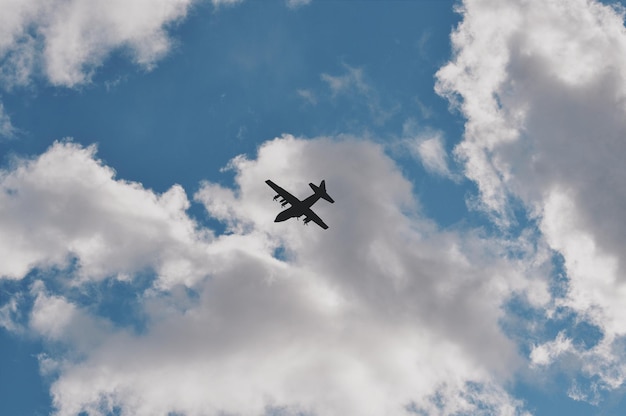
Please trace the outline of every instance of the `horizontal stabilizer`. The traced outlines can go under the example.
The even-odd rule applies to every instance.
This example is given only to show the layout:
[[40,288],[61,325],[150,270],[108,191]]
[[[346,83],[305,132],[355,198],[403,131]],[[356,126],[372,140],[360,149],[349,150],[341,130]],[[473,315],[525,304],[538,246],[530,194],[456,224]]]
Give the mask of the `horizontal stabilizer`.
[[313,183],[309,183],[309,186],[312,188],[316,195],[317,195],[321,198],[331,203],[334,203],[334,200],[330,197],[326,191],[325,182],[325,180],[322,180],[319,186],[317,186]]

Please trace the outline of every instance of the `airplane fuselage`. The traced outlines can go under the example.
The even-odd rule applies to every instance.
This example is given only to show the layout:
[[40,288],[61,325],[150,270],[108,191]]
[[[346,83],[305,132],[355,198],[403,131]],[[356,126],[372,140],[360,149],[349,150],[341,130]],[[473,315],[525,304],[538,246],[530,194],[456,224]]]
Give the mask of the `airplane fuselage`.
[[328,227],[321,218],[311,210],[311,206],[317,202],[320,198],[334,204],[334,200],[327,193],[324,180],[322,180],[319,186],[312,183],[308,184],[315,193],[302,201],[268,179],[264,182],[278,194],[274,197],[274,201],[280,198],[281,205],[284,207],[289,204],[290,206],[276,216],[275,222],[282,222],[294,217],[298,218],[304,216],[303,223],[306,225],[312,221],[324,229],[328,229]]
[[305,214],[306,211],[322,197],[317,194],[313,194],[302,201],[298,204],[294,205],[278,214],[274,222],[282,222],[294,217],[298,218]]

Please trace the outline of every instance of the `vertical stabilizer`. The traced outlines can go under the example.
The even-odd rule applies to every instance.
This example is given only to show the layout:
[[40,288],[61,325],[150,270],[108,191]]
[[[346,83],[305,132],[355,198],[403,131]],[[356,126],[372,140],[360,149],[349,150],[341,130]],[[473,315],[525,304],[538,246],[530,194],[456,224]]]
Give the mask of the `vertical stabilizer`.
[[334,200],[330,197],[326,191],[325,180],[322,180],[319,186],[317,186],[313,183],[309,183],[309,186],[312,188],[316,195],[317,195],[321,198],[331,203],[334,203]]

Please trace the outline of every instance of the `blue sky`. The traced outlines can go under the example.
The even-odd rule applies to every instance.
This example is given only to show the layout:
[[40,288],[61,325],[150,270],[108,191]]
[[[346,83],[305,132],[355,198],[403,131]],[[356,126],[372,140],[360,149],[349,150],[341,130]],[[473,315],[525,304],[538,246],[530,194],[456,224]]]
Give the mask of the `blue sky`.
[[[332,1],[178,0],[108,2],[88,8],[78,1],[56,0],[47,8],[34,1],[0,2],[0,346],[0,413],[12,415],[321,415],[529,415],[616,415],[624,413],[626,292],[624,259],[625,156],[626,39],[622,6],[591,1]],[[319,201],[313,209],[331,228],[303,227],[298,221],[272,222],[280,209],[264,180],[271,179],[301,198],[310,193],[307,183],[325,180],[334,205]]]

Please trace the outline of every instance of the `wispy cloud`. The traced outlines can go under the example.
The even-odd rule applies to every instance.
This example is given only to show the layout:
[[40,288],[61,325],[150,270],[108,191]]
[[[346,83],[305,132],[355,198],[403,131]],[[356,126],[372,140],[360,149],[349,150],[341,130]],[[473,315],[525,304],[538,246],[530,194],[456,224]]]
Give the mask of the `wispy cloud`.
[[313,1],[311,0],[286,0],[286,3],[288,7],[294,9],[310,4]]
[[391,107],[388,108],[382,105],[380,96],[377,90],[367,82],[363,69],[343,64],[344,74],[332,75],[325,73],[321,74],[321,78],[329,87],[333,98],[343,96],[360,100],[364,100],[369,111],[374,120],[378,124],[384,124],[395,112],[397,108]]
[[401,146],[411,154],[415,158],[420,161],[426,170],[432,174],[440,176],[457,181],[461,178],[458,174],[452,173],[449,164],[449,158],[445,147],[443,132],[429,128],[421,128],[414,119],[410,119],[405,122],[403,126],[403,136],[400,140]]
[[442,176],[451,177],[450,171],[448,167],[447,158],[447,154],[444,148],[443,141],[440,135],[434,135],[434,136],[423,138],[416,138],[413,144],[414,149],[424,165],[426,169],[433,173],[438,174]]
[[11,121],[9,116],[5,113],[4,105],[0,101],[0,141],[4,139],[10,139],[14,138],[17,131],[13,125]]
[[242,2],[245,0],[211,0],[211,2],[214,6],[218,7],[223,6],[231,6]]
[[317,97],[313,91],[309,89],[298,89],[296,92],[298,96],[304,100],[307,103],[311,105],[316,105],[318,101]]
[[364,80],[363,71],[361,68],[357,68],[344,64],[345,74],[333,76],[326,73],[321,75],[321,79],[326,82],[335,96],[342,93],[346,93],[351,91],[355,91],[363,95],[371,94],[371,88]]

